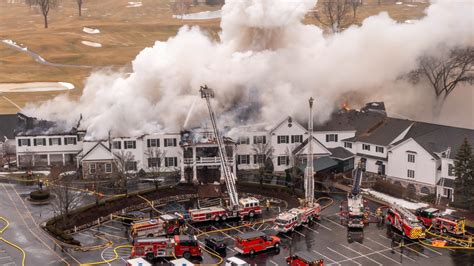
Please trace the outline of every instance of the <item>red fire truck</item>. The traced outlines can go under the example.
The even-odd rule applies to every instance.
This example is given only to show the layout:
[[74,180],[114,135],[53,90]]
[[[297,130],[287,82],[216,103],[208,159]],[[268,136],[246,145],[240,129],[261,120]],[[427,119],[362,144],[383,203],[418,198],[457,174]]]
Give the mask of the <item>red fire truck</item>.
[[449,233],[457,235],[461,235],[465,233],[465,219],[463,218],[448,214],[441,214],[439,209],[433,208],[420,208],[416,210],[416,215],[418,219],[422,222],[424,226],[428,227],[432,226],[433,229],[440,231],[444,233]]
[[262,213],[262,211],[259,200],[253,197],[247,197],[239,200],[239,204],[236,208],[232,209],[231,207],[220,207],[220,206],[189,210],[189,216],[190,222],[219,221],[224,221],[230,218],[238,218],[242,219],[245,217],[249,217],[251,218]]
[[150,261],[155,258],[162,257],[183,257],[187,259],[193,256],[200,257],[202,254],[201,249],[199,246],[197,238],[194,236],[178,235],[173,238],[145,238],[137,239],[134,243],[131,254],[132,258],[139,257],[146,257]]
[[155,219],[150,219],[142,221],[133,222],[130,229],[130,238],[133,239],[145,237],[155,237],[169,235],[176,235],[180,233],[180,227],[184,226],[184,222],[183,218],[177,215],[169,214],[165,214]]
[[264,251],[272,248],[279,249],[280,245],[280,238],[273,236],[269,236],[262,232],[256,231],[251,231],[253,232],[242,233],[236,236],[235,245],[235,249],[238,253],[243,254],[248,254],[253,255],[257,252]]
[[418,220],[416,216],[406,209],[398,205],[394,204],[388,208],[386,218],[386,222],[401,232],[406,236],[411,239],[417,239],[425,237],[425,229],[421,223]]
[[275,220],[275,224],[274,229],[278,232],[285,233],[291,231],[305,223],[307,223],[314,220],[319,219],[320,207],[319,203],[314,203],[312,207],[302,207],[294,208],[286,212],[280,213]]
[[287,264],[291,266],[324,266],[324,262],[323,260],[316,257],[316,256],[309,252],[305,251],[299,251],[297,252],[291,256],[287,257],[286,260]]

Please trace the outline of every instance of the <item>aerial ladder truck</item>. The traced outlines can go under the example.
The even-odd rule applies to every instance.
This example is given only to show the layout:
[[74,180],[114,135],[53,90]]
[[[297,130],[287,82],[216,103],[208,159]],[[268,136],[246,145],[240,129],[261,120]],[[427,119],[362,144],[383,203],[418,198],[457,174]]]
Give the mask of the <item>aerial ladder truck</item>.
[[230,169],[229,162],[227,158],[227,153],[224,144],[223,138],[219,131],[216,120],[216,116],[212,107],[210,99],[214,97],[214,91],[206,85],[200,87],[201,98],[205,99],[208,109],[219,152],[219,156],[226,187],[229,198],[229,202],[228,206],[219,206],[197,209],[189,210],[190,222],[215,221],[223,221],[229,218],[243,218],[247,216],[251,218],[262,213],[262,211],[259,200],[253,197],[239,199],[236,187],[236,179],[233,173]]
[[284,233],[291,231],[305,223],[307,223],[319,218],[319,214],[321,210],[320,205],[314,201],[314,179],[313,156],[312,142],[313,138],[313,122],[312,109],[314,100],[311,96],[309,100],[310,111],[308,125],[309,133],[308,144],[307,165],[305,170],[304,181],[305,198],[301,206],[279,214],[275,220],[275,224],[274,228],[277,232]]
[[341,216],[341,224],[345,224],[349,229],[356,228],[363,228],[369,221],[369,209],[367,205],[367,201],[362,198],[361,191],[361,186],[362,180],[364,173],[364,167],[362,162],[359,162],[357,167],[353,171],[353,183],[351,191],[348,193],[347,200],[342,202],[340,206]]

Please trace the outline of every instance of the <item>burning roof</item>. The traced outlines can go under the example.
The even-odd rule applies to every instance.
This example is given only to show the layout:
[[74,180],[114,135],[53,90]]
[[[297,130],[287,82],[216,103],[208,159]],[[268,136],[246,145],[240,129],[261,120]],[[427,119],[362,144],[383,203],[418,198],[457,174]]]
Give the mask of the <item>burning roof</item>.
[[[188,131],[182,131],[181,134],[181,143],[179,143],[183,146],[188,146],[197,145],[201,144],[206,145],[212,144],[217,145],[217,140],[214,133],[205,128],[203,129],[196,129]],[[234,144],[235,142],[234,140],[228,137],[224,136],[223,137],[224,143],[227,144]]]
[[66,128],[62,125],[61,125],[56,122],[38,119],[34,117],[30,117],[21,113],[17,113],[17,122],[16,127],[14,132],[16,136],[27,136],[50,135],[64,135],[77,134],[78,130],[74,127],[70,128]]

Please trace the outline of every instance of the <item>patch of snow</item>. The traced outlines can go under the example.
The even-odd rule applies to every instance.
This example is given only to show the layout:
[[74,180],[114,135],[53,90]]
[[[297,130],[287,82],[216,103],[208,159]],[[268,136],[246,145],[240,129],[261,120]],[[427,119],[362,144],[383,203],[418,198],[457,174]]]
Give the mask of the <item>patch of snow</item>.
[[422,207],[426,207],[429,205],[425,203],[418,203],[410,202],[406,200],[394,197],[391,196],[371,189],[363,189],[364,192],[378,199],[385,201],[390,204],[395,203],[407,209],[414,210],[415,210]]
[[125,7],[130,8],[130,7],[132,8],[136,7],[140,7],[142,6],[142,2],[128,2],[128,5]]
[[173,15],[173,18],[187,20],[201,20],[214,19],[221,18],[222,14],[221,10],[217,10],[215,11],[206,11],[194,13],[187,14],[181,15]]
[[89,34],[99,34],[100,32],[100,30],[95,28],[93,28],[83,27],[83,32],[85,32]]
[[441,214],[451,214],[456,210],[451,209],[447,209]]
[[0,92],[36,92],[53,91],[73,90],[75,87],[73,84],[66,82],[30,82],[26,83],[0,83]]
[[405,6],[412,7],[416,7],[416,5],[408,4]]
[[86,41],[81,41],[81,43],[87,46],[98,48],[102,47],[102,44],[94,42]]
[[397,2],[394,4],[398,5],[402,5],[404,3],[402,2]]
[[413,24],[414,23],[413,20],[405,20],[404,23],[409,24]]

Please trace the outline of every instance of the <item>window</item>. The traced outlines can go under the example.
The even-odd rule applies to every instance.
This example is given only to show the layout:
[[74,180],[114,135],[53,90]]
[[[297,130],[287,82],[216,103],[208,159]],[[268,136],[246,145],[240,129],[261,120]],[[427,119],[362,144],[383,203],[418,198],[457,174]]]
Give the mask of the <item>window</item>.
[[250,162],[250,156],[248,155],[238,155],[238,161],[239,159],[238,163],[241,164],[249,164]]
[[294,143],[302,143],[303,141],[303,135],[292,135],[291,138],[291,142]]
[[238,142],[238,144],[250,144],[250,141],[248,136],[246,137],[239,137]]
[[278,136],[277,138],[277,142],[278,144],[283,143],[289,143],[289,136]]
[[177,146],[177,143],[175,138],[165,138],[164,141],[164,147],[170,147]]
[[344,142],[344,147],[347,148],[352,149],[352,143],[350,142]]
[[135,149],[136,147],[136,141],[124,141],[124,149]]
[[454,168],[452,164],[448,164],[448,176],[454,176]]
[[254,164],[263,164],[265,161],[265,155],[261,154],[257,154],[259,155],[254,155]]
[[121,141],[113,141],[113,149],[121,149]]
[[55,145],[61,145],[61,138],[50,138],[49,140],[49,144],[50,146]]
[[177,167],[177,157],[165,157],[165,166],[168,167]]
[[365,150],[370,151],[370,145],[366,144],[362,144],[362,149]]
[[378,146],[376,146],[376,152],[381,153],[385,152],[384,151],[384,147]]
[[64,140],[64,144],[67,145],[75,145],[77,144],[77,140],[76,137],[65,137]]
[[147,147],[160,147],[160,139],[147,139]]
[[91,163],[90,165],[89,163],[89,173],[91,174],[95,174],[96,172],[96,165],[95,163]]
[[410,178],[415,178],[415,171],[413,170],[408,169],[407,172],[407,177]]
[[447,188],[443,188],[443,194],[444,196],[448,196],[450,194],[449,191],[451,189]]
[[31,146],[31,142],[30,139],[18,139],[18,146]]
[[46,139],[44,138],[37,138],[39,139],[34,139],[33,142],[34,142],[34,146],[45,146],[46,144]]
[[137,162],[135,161],[128,161],[127,163],[126,161],[125,170],[128,171],[136,171],[137,169]]
[[326,142],[338,142],[338,135],[336,134],[326,134]]
[[105,173],[112,173],[112,164],[110,163],[105,163],[104,165]]
[[408,157],[408,162],[413,163],[415,163],[415,154],[410,154],[409,152]]
[[254,144],[266,144],[266,136],[254,136]]
[[156,158],[157,157],[153,158],[148,158],[148,167],[159,167],[161,166],[161,162],[160,158]]
[[278,165],[288,165],[288,156],[278,156]]

